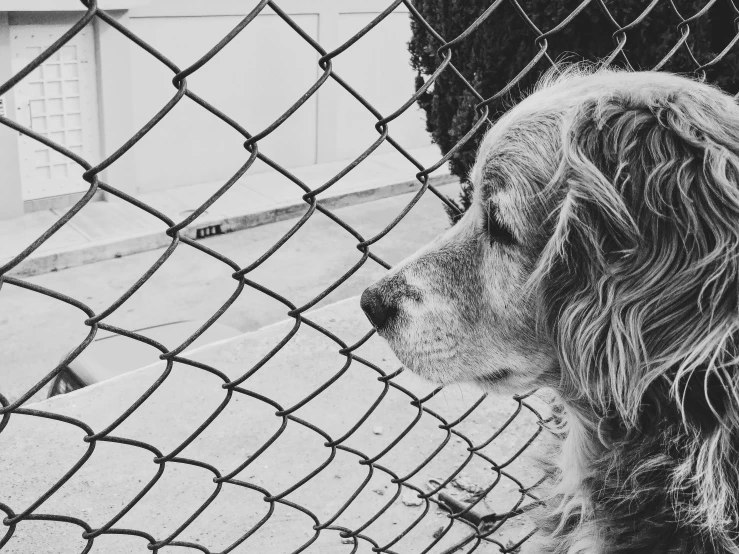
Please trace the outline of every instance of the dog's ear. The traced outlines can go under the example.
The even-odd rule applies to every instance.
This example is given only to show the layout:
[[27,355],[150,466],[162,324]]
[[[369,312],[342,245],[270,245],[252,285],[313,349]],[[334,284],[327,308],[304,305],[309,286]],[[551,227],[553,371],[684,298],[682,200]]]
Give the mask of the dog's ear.
[[[698,383],[708,409],[718,420],[727,417],[727,402],[732,406],[731,417],[739,415],[737,363],[739,330],[739,110],[730,97],[706,85],[681,79],[683,85],[666,92],[655,87],[628,94],[614,94],[583,103],[571,115],[563,127],[561,164],[557,173],[558,213],[553,214],[551,233],[535,273],[541,284],[547,325],[558,347],[566,394],[588,402],[602,414],[618,413],[626,424],[637,425],[645,401],[656,384],[670,390],[683,418],[690,415],[683,402],[689,382]],[[718,378],[722,386],[708,387],[709,380]],[[690,380],[697,371],[705,377]]]

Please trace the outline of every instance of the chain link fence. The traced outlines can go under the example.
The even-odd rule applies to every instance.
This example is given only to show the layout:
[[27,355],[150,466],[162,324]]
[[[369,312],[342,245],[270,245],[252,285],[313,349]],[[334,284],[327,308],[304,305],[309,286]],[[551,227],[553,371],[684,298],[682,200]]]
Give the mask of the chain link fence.
[[[526,77],[540,72],[555,63],[548,51],[548,39],[563,30],[586,8],[600,10],[612,24],[614,48],[604,62],[628,64],[628,32],[643,23],[661,0],[652,0],[632,21],[616,22],[604,0],[584,0],[562,21],[549,21],[545,32],[528,17],[525,0],[494,0],[460,36],[444,37],[426,22],[412,0],[394,0],[379,16],[335,50],[327,52],[273,1],[261,0],[238,25],[191,66],[182,69],[98,7],[96,0],[81,0],[87,10],[77,23],[25,68],[0,87],[0,96],[7,93],[97,17],[171,70],[175,93],[153,118],[114,153],[96,164],[1,115],[0,123],[47,146],[80,165],[89,188],[85,196],[22,252],[0,268],[0,287],[19,287],[70,305],[87,315],[88,336],[36,385],[12,402],[0,395],[0,440],[10,421],[21,416],[53,421],[82,430],[85,453],[42,494],[26,504],[8,502],[8,490],[0,490],[0,509],[5,513],[0,548],[11,547],[18,528],[33,522],[46,521],[78,528],[84,543],[83,552],[91,551],[100,537],[128,535],[141,541],[141,551],[249,552],[255,548],[254,538],[281,506],[308,516],[309,537],[294,552],[309,551],[321,535],[334,534],[342,552],[515,552],[536,531],[516,524],[518,535],[501,532],[521,520],[528,509],[537,505],[536,488],[542,480],[524,482],[508,470],[541,433],[543,425],[515,426],[527,414],[540,424],[546,416],[531,396],[516,397],[509,417],[487,423],[488,436],[472,437],[464,426],[491,401],[483,394],[452,419],[431,407],[441,388],[420,396],[401,383],[402,369],[388,372],[356,352],[375,334],[373,330],[351,345],[305,314],[339,287],[367,262],[390,268],[371,248],[389,234],[424,194],[433,194],[453,210],[452,203],[429,183],[429,176],[453,157],[468,141],[478,137],[494,119],[492,108]],[[101,190],[163,221],[171,242],[155,263],[113,303],[97,314],[82,301],[8,274],[72,219]],[[179,222],[99,179],[98,175],[131,149],[186,96],[243,136],[246,162],[212,197]],[[187,78],[205,65],[239,33],[248,33],[250,23],[268,7],[304,40],[305,48],[318,52],[321,77],[286,111],[264,130],[247,130],[248,122],[235,121],[188,87]],[[90,344],[101,329],[142,342],[160,351],[165,368],[151,386],[104,428],[95,429],[79,419],[26,405],[29,399],[58,376]],[[260,141],[280,126],[329,80],[333,80],[376,118],[377,140],[333,178],[313,190],[260,150]],[[183,343],[172,348],[105,321],[140,289],[178,248],[192,248],[230,267],[235,288],[229,299]],[[305,212],[285,235],[275,238],[274,245],[259,258],[242,265],[182,233],[246,174],[257,158],[291,181],[306,205]],[[438,66],[414,94],[391,114],[381,114],[333,69],[332,61],[365,36],[402,4],[438,43]],[[356,238],[360,261],[313,299],[299,306],[250,278],[250,273],[280,249],[317,211],[332,220],[340,230]],[[409,203],[380,233],[366,238],[321,203],[321,196],[384,143],[388,143],[417,168],[418,189]],[[295,325],[266,355],[235,380],[216,368],[182,355],[185,350],[222,316],[247,287],[281,302]],[[156,473],[129,501],[102,525],[93,526],[83,514],[67,515],[45,511],[45,506],[88,461],[98,444],[104,442],[153,453]],[[219,406],[176,447],[164,453],[155,444],[115,434],[117,429],[171,377],[176,363],[218,377],[222,398]],[[392,122],[412,107],[443,72],[454,74],[477,100],[475,122],[459,143],[429,168],[420,164],[391,135]],[[481,28],[504,4],[515,9],[531,34],[531,59],[505,87],[486,99],[465,78],[454,60],[455,47]],[[345,361],[343,368],[288,407],[250,389],[250,379],[306,326],[328,339]],[[235,467],[224,471],[205,461],[181,456],[182,452],[212,425],[238,398],[247,398],[273,411],[280,428]],[[188,466],[204,469],[214,487],[212,494],[167,535],[159,535],[146,528],[120,528],[119,523],[157,484],[171,467]],[[295,426],[310,430],[329,458],[283,490],[269,490],[250,481],[243,472],[275,446],[277,439]],[[296,413],[345,376],[350,367],[372,374],[382,386],[370,407],[336,438]],[[183,539],[185,531],[230,487],[258,492],[269,509],[262,518],[223,549]],[[364,477],[337,510],[327,514],[293,500],[293,495],[327,468],[339,452],[354,459],[353,471]],[[383,399],[390,391],[402,395],[411,421],[378,452],[371,456],[347,444],[383,408]],[[706,69],[719,63],[739,40],[739,33],[711,60],[699,62],[692,53],[689,38],[692,24],[710,10],[717,0],[709,0],[700,11],[685,17],[671,0],[675,18],[674,43],[655,67],[663,69],[677,52],[687,53],[694,63],[696,75],[704,78]],[[400,472],[385,463],[390,453],[404,449],[403,439],[429,419],[442,431],[442,436],[411,470]],[[386,475],[393,487],[379,508],[367,509],[353,525],[342,524],[342,514],[360,503],[374,473]],[[450,443],[462,444],[464,455],[445,465],[441,477],[420,479],[423,471]],[[471,484],[461,478],[473,462],[482,463],[490,479]],[[490,499],[506,483],[517,499],[498,511]],[[519,436],[515,448],[506,454],[497,446],[503,434],[513,429]],[[398,526],[394,510],[399,505],[417,508],[411,522]],[[423,521],[445,522],[428,533]],[[286,534],[296,522],[282,521],[280,526]],[[727,1],[735,18],[739,13],[733,2]]]

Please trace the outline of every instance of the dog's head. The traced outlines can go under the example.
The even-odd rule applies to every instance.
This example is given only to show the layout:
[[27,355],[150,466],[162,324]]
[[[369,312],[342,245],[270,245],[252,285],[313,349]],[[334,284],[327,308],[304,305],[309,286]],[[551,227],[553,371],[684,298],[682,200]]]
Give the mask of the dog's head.
[[[616,409],[627,419],[635,417],[649,387],[661,378],[682,395],[693,372],[717,376],[735,391],[738,329],[739,225],[739,110],[732,98],[711,86],[671,74],[648,72],[583,71],[578,68],[550,74],[536,90],[495,123],[482,141],[470,178],[474,188],[474,204],[454,227],[396,267],[362,294],[362,307],[403,363],[415,373],[440,383],[473,381],[499,391],[522,391],[539,386],[554,386],[567,396],[610,410]],[[721,409],[716,398],[709,400],[710,409]]]

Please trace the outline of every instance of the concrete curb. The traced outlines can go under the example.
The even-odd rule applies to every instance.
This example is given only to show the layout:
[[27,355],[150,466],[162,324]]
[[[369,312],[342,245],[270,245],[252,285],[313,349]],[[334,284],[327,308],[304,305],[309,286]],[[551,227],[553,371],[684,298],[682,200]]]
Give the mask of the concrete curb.
[[[173,240],[163,232],[163,228],[131,235],[116,237],[109,240],[71,246],[33,254],[9,272],[9,275],[27,277],[125,256],[166,247]],[[297,217],[306,211],[308,205],[296,194],[296,199],[276,206],[271,206],[258,211],[236,216],[215,214],[210,217],[206,214],[181,233],[185,236],[195,240],[198,230],[214,226],[220,226],[220,233],[232,232]],[[418,190],[419,184],[417,180],[410,180],[378,186],[326,197],[319,200],[319,204],[327,208],[340,208],[407,193]],[[448,173],[430,177],[429,184],[438,186],[454,182],[456,178]]]

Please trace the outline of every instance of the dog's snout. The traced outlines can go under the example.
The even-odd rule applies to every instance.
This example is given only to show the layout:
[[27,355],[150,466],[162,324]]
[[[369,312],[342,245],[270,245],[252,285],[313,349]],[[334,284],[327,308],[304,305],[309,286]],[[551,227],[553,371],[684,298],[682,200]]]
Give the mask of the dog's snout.
[[391,318],[397,313],[397,307],[387,296],[382,294],[380,287],[373,285],[365,290],[361,296],[360,305],[363,310],[374,327],[379,330],[386,326]]

